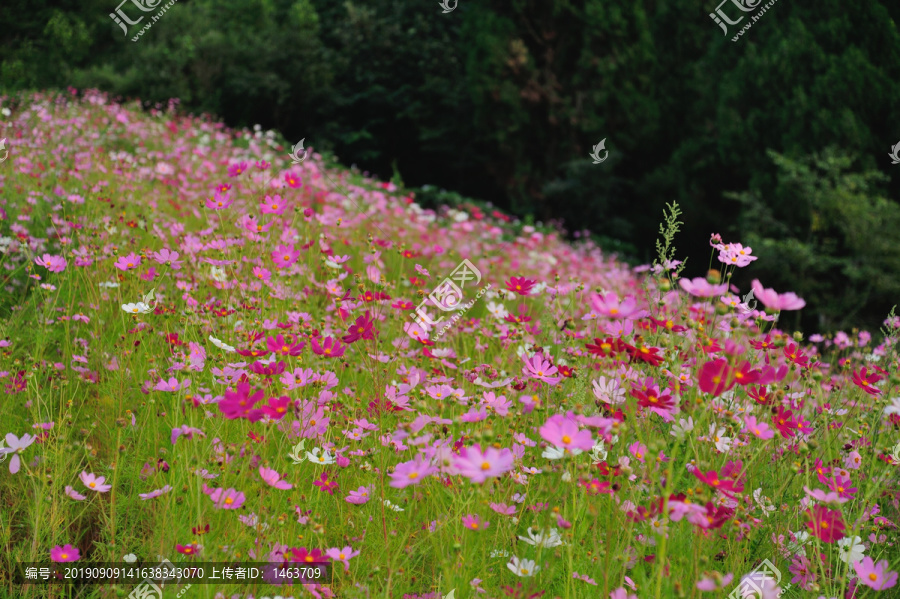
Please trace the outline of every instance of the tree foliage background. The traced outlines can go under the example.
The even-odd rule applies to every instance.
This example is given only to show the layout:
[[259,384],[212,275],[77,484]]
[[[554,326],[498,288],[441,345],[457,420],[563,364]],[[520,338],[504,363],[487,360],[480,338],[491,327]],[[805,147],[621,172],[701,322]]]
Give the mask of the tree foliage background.
[[[735,43],[709,17],[717,0],[459,0],[455,11],[444,15],[436,0],[374,0],[336,3],[325,0],[179,0],[135,43],[131,39],[146,21],[131,27],[127,38],[110,17],[117,0],[4,0],[0,16],[0,84],[4,93],[36,88],[95,87],[153,103],[177,96],[187,111],[214,113],[236,127],[262,124],[386,179],[399,178],[407,185],[446,189],[545,221],[561,220],[569,231],[588,230],[610,248],[638,260],[650,260],[664,203],[677,200],[684,212],[685,228],[677,242],[679,253],[693,257],[684,275],[702,275],[706,271],[709,233],[751,245],[761,258],[746,271],[776,289],[797,291],[809,303],[797,325],[818,332],[857,324],[875,327],[900,296],[899,172],[887,154],[900,139],[900,4],[892,0],[779,0]],[[597,166],[587,157],[593,145],[605,138],[610,159]],[[129,1],[122,9],[134,19],[141,13]],[[418,197],[434,201],[434,192],[425,190]]]

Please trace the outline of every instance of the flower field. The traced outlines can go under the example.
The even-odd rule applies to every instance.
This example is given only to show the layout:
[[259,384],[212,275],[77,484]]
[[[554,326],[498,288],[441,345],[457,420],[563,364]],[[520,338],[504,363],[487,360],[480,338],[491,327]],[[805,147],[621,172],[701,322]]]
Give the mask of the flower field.
[[0,132],[10,153],[0,165],[0,541],[0,597],[136,597],[137,583],[63,584],[21,579],[26,565],[267,563],[280,567],[328,563],[330,581],[301,584],[270,578],[196,583],[187,578],[159,589],[163,597],[519,598],[784,597],[898,597],[900,482],[899,316],[888,315],[883,331],[804,336],[781,328],[806,301],[755,279],[751,288],[737,289],[730,277],[754,266],[753,249],[711,233],[708,277],[680,277],[678,206],[661,215],[658,261],[633,268],[582,238],[571,244],[558,231],[527,225],[483,205],[424,209],[410,191],[332,166],[314,151],[298,160],[275,132],[231,130],[212,119],[179,115],[176,101],[144,110],[94,91],[5,98]]

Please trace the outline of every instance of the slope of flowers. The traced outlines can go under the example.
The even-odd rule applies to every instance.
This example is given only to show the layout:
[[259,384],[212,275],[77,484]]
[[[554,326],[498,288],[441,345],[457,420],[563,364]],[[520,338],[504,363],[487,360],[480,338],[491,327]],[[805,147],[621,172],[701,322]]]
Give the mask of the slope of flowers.
[[[175,102],[147,111],[113,102],[99,92],[4,99],[1,129],[11,153],[0,165],[0,338],[0,438],[0,574],[0,588],[23,597],[68,596],[65,587],[18,583],[13,574],[25,562],[210,562],[331,563],[332,584],[276,585],[273,579],[199,585],[181,580],[177,596],[216,597],[663,597],[736,596],[859,597],[897,594],[900,405],[896,355],[891,345],[900,317],[887,319],[888,340],[876,347],[867,332],[804,339],[778,330],[781,312],[804,308],[803,299],[753,283],[751,296],[729,283],[735,269],[753,267],[752,249],[711,237],[715,265],[708,278],[678,279],[679,263],[663,250],[659,266],[629,268],[588,243],[575,244],[479,208],[424,210],[403,189],[324,167],[319,154],[295,163],[271,132],[232,131],[210,120],[178,116]],[[82,587],[80,597],[126,596],[135,586],[119,582]]]

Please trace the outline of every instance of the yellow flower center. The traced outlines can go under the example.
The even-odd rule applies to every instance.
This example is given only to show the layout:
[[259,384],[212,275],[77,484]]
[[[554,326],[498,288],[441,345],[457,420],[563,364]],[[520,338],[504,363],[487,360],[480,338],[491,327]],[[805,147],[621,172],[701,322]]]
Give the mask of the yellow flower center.
[[562,438],[563,443],[567,444],[571,443],[571,437],[567,435],[564,435]]
[[490,465],[489,462],[485,461],[481,463],[481,470],[485,471],[490,469]]

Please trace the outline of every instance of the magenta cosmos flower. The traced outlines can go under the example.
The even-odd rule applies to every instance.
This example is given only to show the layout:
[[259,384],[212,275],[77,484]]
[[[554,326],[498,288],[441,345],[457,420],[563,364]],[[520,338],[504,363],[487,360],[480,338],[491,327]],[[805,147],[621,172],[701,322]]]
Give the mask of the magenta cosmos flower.
[[898,573],[889,570],[889,564],[887,560],[882,560],[876,564],[871,557],[866,556],[863,560],[853,564],[854,569],[859,577],[860,582],[876,590],[883,590],[894,587],[897,583],[898,579]]
[[266,484],[280,490],[287,490],[292,488],[291,484],[281,478],[281,477],[277,471],[273,469],[267,468],[261,466],[259,469],[260,476]]
[[136,268],[141,265],[141,257],[132,252],[128,255],[120,258],[113,263],[115,267],[123,271],[127,271]]
[[55,562],[72,562],[80,559],[80,553],[78,549],[69,544],[62,546],[56,546],[51,549],[50,554],[51,560]]
[[183,264],[179,260],[180,254],[165,248],[157,252],[152,253],[151,256],[153,260],[160,264],[166,265],[175,270],[179,270]]
[[774,310],[801,310],[806,304],[805,300],[798,297],[795,293],[791,292],[779,294],[770,288],[763,288],[761,284],[758,280],[754,279],[751,286],[755,297],[768,308]]
[[421,455],[410,461],[401,463],[396,466],[395,470],[391,475],[391,479],[390,486],[397,488],[403,488],[421,482],[424,478],[433,474],[437,471],[437,468],[431,465],[429,460],[424,459]]
[[474,446],[462,449],[460,456],[454,456],[454,465],[461,475],[467,478],[474,483],[482,483],[488,478],[500,476],[513,468],[514,456],[512,452],[506,448],[499,450],[489,446],[483,453],[479,444]]
[[162,380],[153,388],[156,390],[168,392],[176,392],[182,389],[186,389],[190,387],[191,381],[190,379],[186,379],[180,383],[174,376],[167,380]]
[[107,492],[111,489],[111,485],[105,483],[105,477],[101,476],[95,476],[84,471],[80,474],[80,478],[86,487],[99,493],[103,493]]
[[341,357],[344,355],[346,347],[341,345],[337,340],[329,336],[325,338],[322,344],[320,345],[317,338],[313,338],[311,342],[311,348],[315,354],[329,358],[336,358]]
[[65,258],[61,256],[54,256],[46,253],[41,257],[35,259],[35,263],[46,268],[51,272],[59,273],[64,271],[67,266],[67,262]]
[[557,447],[570,452],[574,449],[585,451],[590,451],[594,445],[590,431],[580,429],[579,423],[573,419],[558,414],[550,417],[544,425],[540,427],[539,432],[543,439]]
[[707,298],[723,294],[727,291],[728,285],[725,283],[718,285],[710,284],[704,277],[697,277],[691,280],[685,279],[680,279],[679,283],[682,288],[691,295],[698,297]]

